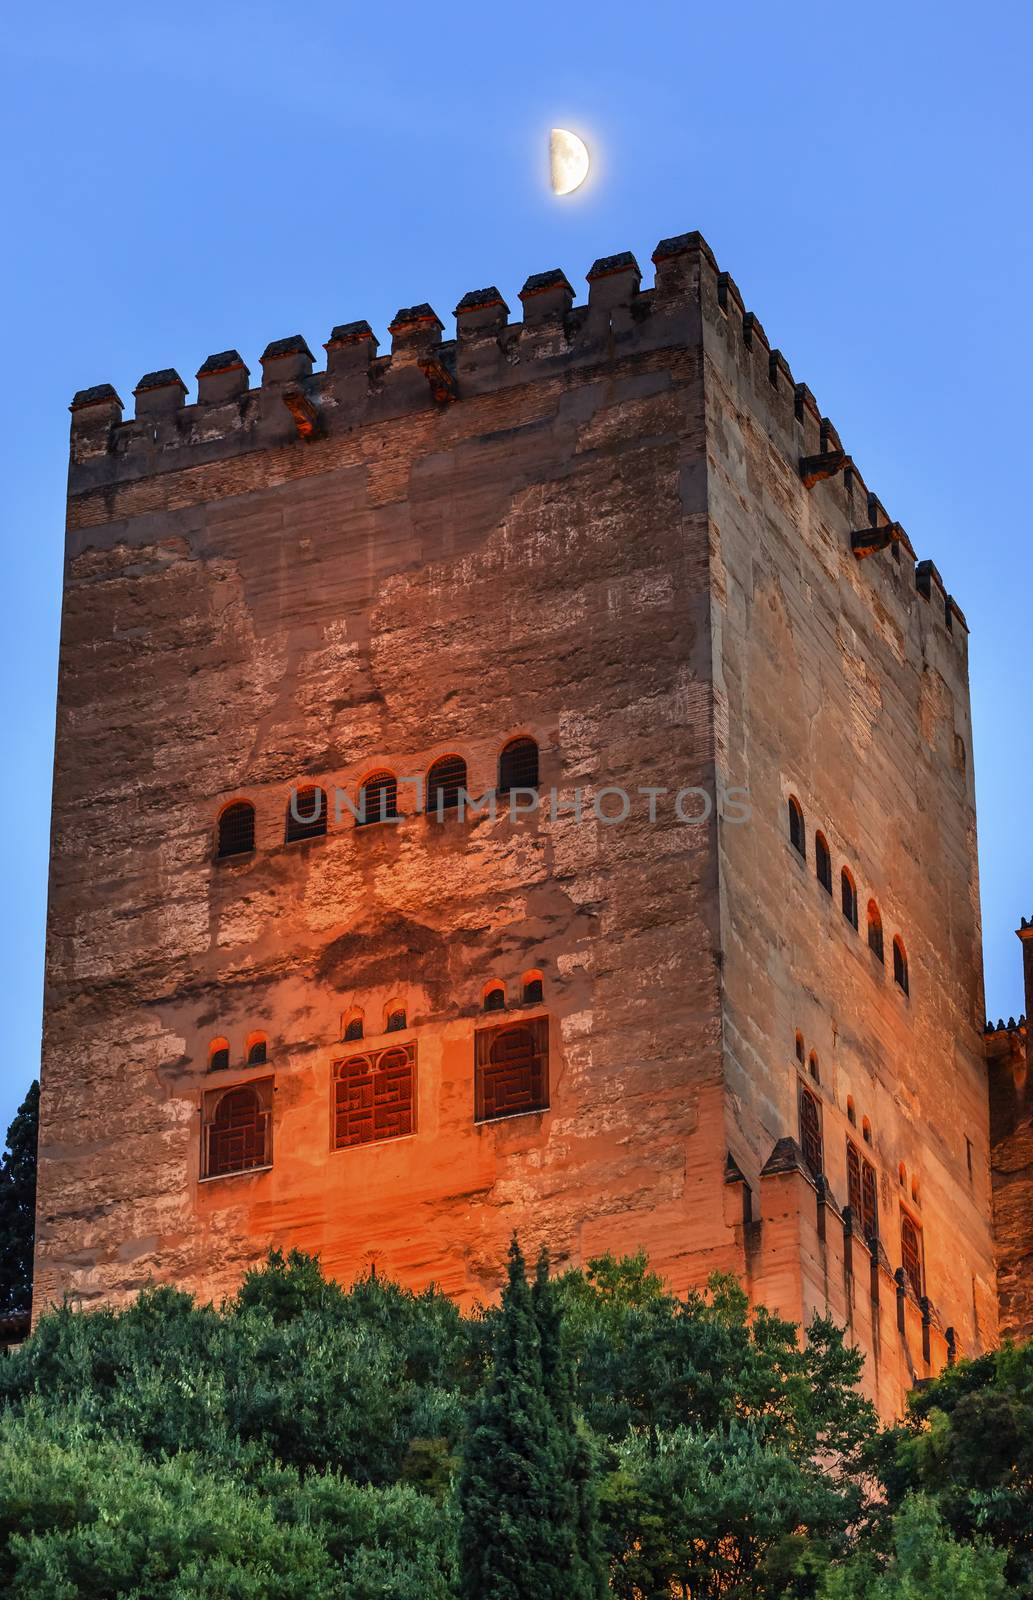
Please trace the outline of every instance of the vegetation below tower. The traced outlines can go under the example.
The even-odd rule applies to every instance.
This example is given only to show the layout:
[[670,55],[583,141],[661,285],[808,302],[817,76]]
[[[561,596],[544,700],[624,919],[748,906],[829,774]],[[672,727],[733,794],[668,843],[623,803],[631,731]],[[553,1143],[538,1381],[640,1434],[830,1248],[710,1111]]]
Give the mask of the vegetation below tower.
[[125,1310],[55,1311],[0,1362],[0,1593],[42,1600],[89,1596],[263,1600],[595,1600],[611,1592],[625,1600],[763,1600],[811,1596],[818,1600],[993,1600],[1033,1594],[1033,1359],[1027,1346],[959,1365],[919,1393],[902,1425],[883,1431],[858,1388],[861,1359],[828,1321],[815,1320],[802,1347],[795,1326],[749,1307],[735,1282],[715,1278],[707,1293],[676,1299],[639,1259],[602,1259],[550,1279],[544,1256],[531,1283],[515,1243],[501,1307],[466,1317],[441,1293],[414,1294],[373,1278],[345,1290],[324,1278],[314,1258],[276,1253],[218,1310],[167,1287],[147,1291]]

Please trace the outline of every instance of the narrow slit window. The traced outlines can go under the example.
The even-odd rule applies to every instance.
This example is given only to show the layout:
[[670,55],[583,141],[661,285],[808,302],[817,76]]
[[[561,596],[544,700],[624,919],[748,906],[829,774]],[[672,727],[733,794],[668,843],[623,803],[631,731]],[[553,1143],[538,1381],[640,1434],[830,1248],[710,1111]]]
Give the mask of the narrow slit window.
[[852,876],[848,869],[844,867],[841,874],[841,900],[843,915],[856,932],[859,926],[857,889]]
[[805,1164],[812,1177],[817,1178],[823,1173],[823,1148],[820,1112],[817,1099],[808,1089],[802,1088],[800,1098],[800,1141]]
[[909,995],[909,976],[907,955],[902,941],[899,936],[895,936],[893,942],[893,963],[894,979],[905,995]]
[[818,881],[831,897],[833,891],[832,860],[829,847],[823,834],[817,833],[815,837],[815,854],[816,874]]
[[875,900],[869,900],[867,912],[867,932],[868,946],[882,964],[884,962],[884,943],[882,918]]
[[801,805],[795,797],[791,796],[788,803],[789,840],[792,846],[802,858],[806,860],[806,841],[804,815]]

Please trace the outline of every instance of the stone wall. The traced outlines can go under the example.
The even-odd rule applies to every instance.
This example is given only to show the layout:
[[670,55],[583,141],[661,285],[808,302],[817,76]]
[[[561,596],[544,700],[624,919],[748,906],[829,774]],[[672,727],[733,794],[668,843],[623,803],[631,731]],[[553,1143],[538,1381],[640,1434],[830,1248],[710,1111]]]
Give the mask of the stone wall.
[[[372,1265],[417,1287],[435,1280],[466,1302],[494,1294],[511,1231],[563,1261],[643,1248],[679,1290],[733,1270],[772,1307],[802,1320],[828,1307],[868,1352],[867,1388],[890,1415],[908,1384],[946,1360],[948,1327],[965,1353],[994,1337],[979,929],[964,617],[882,507],[697,234],[661,244],[650,290],[627,254],[597,261],[581,308],[561,272],[528,279],[517,324],[494,288],[463,297],[452,341],[429,306],[398,312],[387,357],[364,322],[336,327],[320,374],[300,336],[269,345],[257,389],[235,351],[203,363],[195,405],[172,368],[140,380],[132,421],[106,385],[75,397],[61,657],[45,1030],[36,1302],[122,1300],[151,1276],[219,1296],[271,1245],[302,1245],[345,1281]],[[500,748],[516,734],[539,742],[545,803],[535,816],[436,820],[404,784],[401,821],[357,828],[347,804],[321,839],[284,843],[291,789],[305,781],[348,796],[375,770],[422,776],[440,755],[463,755],[475,795],[492,788]],[[368,1044],[415,1047],[416,1125],[409,1136],[332,1150],[330,1098],[345,1018],[361,1009]],[[474,1120],[474,1052],[488,980],[505,984],[508,1015],[547,1019],[549,1109],[488,1123]],[[206,1179],[201,1168],[203,1106],[218,1087],[260,1082],[271,1106],[272,1160],[264,1170]],[[846,1207],[846,1138],[878,1165],[882,1245],[869,1247]],[[816,1185],[794,1152],[802,1082],[821,1099],[826,1177]],[[214,859],[219,811],[241,798],[256,806],[256,850],[244,859]],[[928,1302],[896,1281],[902,1207],[922,1229]],[[693,785],[718,801],[703,824],[679,819],[674,796]],[[856,875],[862,927],[849,927],[837,903],[841,865]],[[814,878],[816,826],[831,844],[836,900]],[[886,931],[881,965],[864,939],[868,897],[877,899]],[[806,862],[785,838],[790,793],[806,813]],[[894,984],[890,941],[900,931],[908,948],[910,996]],[[542,973],[543,1002],[523,1006],[521,980]],[[728,789],[748,791],[749,821],[723,802]],[[215,1039],[228,1042],[230,1068],[208,1071]],[[247,1040],[266,1038],[268,1062],[248,1067]],[[401,1007],[407,1027],[387,1036],[384,1019]]]

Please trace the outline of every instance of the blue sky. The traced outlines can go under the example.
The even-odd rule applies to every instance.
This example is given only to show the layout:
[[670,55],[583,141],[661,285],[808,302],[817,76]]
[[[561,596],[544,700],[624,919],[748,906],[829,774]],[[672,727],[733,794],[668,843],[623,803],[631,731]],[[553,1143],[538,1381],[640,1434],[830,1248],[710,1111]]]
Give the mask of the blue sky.
[[[301,331],[317,351],[333,324],[366,316],[383,339],[396,307],[428,299],[446,320],[464,291],[497,282],[512,307],[526,274],[560,265],[577,286],[595,257],[630,247],[645,267],[659,237],[698,227],[841,435],[864,476],[923,556],[932,556],[969,618],[988,1003],[994,1015],[1022,1009],[1018,917],[1033,914],[1033,851],[1026,798],[1033,788],[1026,651],[1031,573],[1027,476],[1031,351],[1030,13],[1027,7],[872,3],[862,7],[691,4],[454,6],[273,5],[223,0],[216,6],[20,7],[7,18],[0,67],[0,141],[7,244],[0,263],[6,324],[0,397],[6,568],[1,633],[9,801],[0,868],[9,908],[0,931],[6,1046],[0,1058],[0,1136],[37,1067],[68,410],[75,388],[111,380],[125,400],[144,371],[174,364],[189,384],[205,355],[235,345],[254,370],[268,340]],[[546,131],[558,123],[585,133],[597,157],[590,186],[567,202],[551,198],[543,181]]]

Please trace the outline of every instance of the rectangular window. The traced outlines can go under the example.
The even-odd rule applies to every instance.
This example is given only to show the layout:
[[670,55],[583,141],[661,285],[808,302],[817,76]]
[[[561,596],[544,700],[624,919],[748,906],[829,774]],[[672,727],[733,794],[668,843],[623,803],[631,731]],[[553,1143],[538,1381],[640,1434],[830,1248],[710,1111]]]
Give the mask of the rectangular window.
[[873,1165],[861,1156],[856,1146],[848,1138],[847,1148],[848,1201],[854,1216],[866,1239],[878,1236],[877,1176]]
[[475,1119],[481,1121],[547,1109],[549,1090],[548,1067],[548,1018],[540,1017],[498,1027],[480,1029],[475,1032]]
[[333,1068],[333,1149],[341,1149],[413,1134],[416,1126],[416,1045],[411,1043],[370,1051],[335,1062]]
[[231,1175],[269,1166],[272,1162],[272,1097],[273,1079],[269,1079],[211,1092],[204,1096],[202,1132],[202,1177],[209,1178]]

